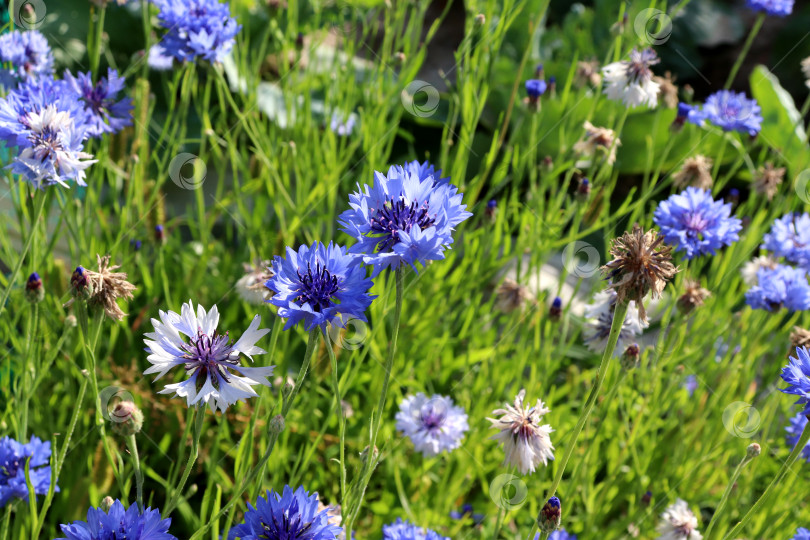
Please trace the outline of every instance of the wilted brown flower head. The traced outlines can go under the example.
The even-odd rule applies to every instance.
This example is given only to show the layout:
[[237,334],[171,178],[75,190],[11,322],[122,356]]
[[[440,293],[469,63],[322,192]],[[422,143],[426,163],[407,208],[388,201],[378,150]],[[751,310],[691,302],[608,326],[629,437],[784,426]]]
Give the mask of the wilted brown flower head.
[[697,307],[702,306],[706,298],[707,298],[711,295],[710,291],[702,287],[698,281],[690,280],[685,283],[684,292],[679,298],[676,304],[683,314],[688,314]]
[[696,155],[686,159],[681,167],[673,176],[673,181],[675,186],[680,189],[690,186],[696,187],[700,189],[711,189],[713,182],[711,172],[713,163],[711,159],[702,155]]
[[604,155],[608,165],[615,163],[617,147],[622,143],[613,130],[607,128],[595,126],[588,121],[585,121],[583,126],[585,130],[585,138],[577,142],[573,147],[574,151],[581,155],[591,157],[595,156],[598,152]]
[[810,330],[807,330],[795,325],[790,335],[791,349],[788,354],[794,354],[796,348],[803,347],[810,347]]
[[122,320],[126,315],[117,304],[117,298],[132,299],[136,287],[127,281],[127,273],[113,272],[121,266],[110,266],[110,255],[104,256],[97,255],[99,271],[95,272],[87,270],[88,278],[92,283],[93,294],[88,300],[88,304],[101,307],[107,316],[114,320]]
[[600,87],[602,79],[601,76],[599,62],[595,60],[589,61],[579,61],[577,64],[577,68],[575,74],[575,83],[579,88],[588,84],[594,87]]
[[510,313],[516,310],[521,309],[527,304],[533,301],[532,295],[528,288],[518,283],[514,280],[510,278],[506,278],[496,291],[496,308],[505,313]]
[[642,300],[650,291],[653,298],[659,297],[667,282],[673,278],[678,271],[672,262],[672,247],[663,243],[664,237],[652,229],[646,232],[636,223],[633,230],[614,240],[610,252],[613,259],[601,268],[610,283],[610,287],[616,290],[618,303],[632,300],[636,302],[640,319],[646,322],[646,313]]
[[669,71],[667,71],[664,77],[656,76],[652,79],[659,84],[659,96],[667,108],[671,109],[677,107],[679,101],[678,96],[678,88],[674,83],[674,79]]
[[774,195],[778,192],[778,186],[782,183],[786,170],[785,168],[774,168],[773,163],[766,163],[764,167],[759,168],[756,175],[754,185],[756,192],[766,196],[768,200],[772,200]]

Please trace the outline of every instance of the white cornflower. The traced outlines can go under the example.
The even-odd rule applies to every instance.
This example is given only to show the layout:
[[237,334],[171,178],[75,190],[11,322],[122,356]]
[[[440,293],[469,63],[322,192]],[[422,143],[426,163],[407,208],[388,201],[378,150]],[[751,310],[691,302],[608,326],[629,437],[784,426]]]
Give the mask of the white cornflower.
[[697,531],[698,522],[696,517],[689,508],[687,502],[677,498],[676,502],[669,506],[662,514],[657,530],[660,535],[656,540],[702,540],[702,534]]
[[[606,348],[612,323],[617,294],[614,289],[606,289],[596,294],[591,304],[587,305],[585,309],[586,324],[583,330],[583,338],[588,348],[594,352],[601,353]],[[634,301],[630,301],[624,323],[613,355],[620,355],[626,348],[622,345],[632,341],[634,337],[640,335],[649,324],[640,319]]]
[[752,287],[758,285],[758,271],[762,268],[766,268],[773,269],[777,267],[777,262],[769,256],[759,256],[746,263],[741,270],[742,277],[745,284]]
[[463,408],[454,404],[451,398],[435,394],[429,398],[424,393],[419,393],[414,396],[408,396],[400,404],[400,409],[396,416],[396,429],[412,440],[416,450],[428,457],[435,456],[442,452],[449,451],[459,447],[465,433],[469,429],[468,422],[468,417]]
[[200,304],[195,315],[193,305],[190,301],[182,306],[181,313],[159,311],[161,321],[151,319],[155,331],[146,335],[145,343],[150,354],[146,359],[153,365],[144,371],[145,375],[157,373],[156,381],[177,366],[183,366],[188,377],[184,382],[166,385],[161,394],[174,394],[187,398],[187,406],[208,404],[213,412],[218,407],[223,413],[228,406],[242,400],[258,395],[252,387],[258,384],[270,386],[266,378],[272,375],[274,367],[242,367],[240,361],[240,354],[252,359],[252,355],[266,354],[264,350],[254,344],[270,330],[259,328],[261,317],[256,315],[248,328],[236,342],[232,344],[227,331],[222,335],[216,331],[220,315],[215,304],[208,313]]
[[609,99],[622,102],[629,107],[635,107],[641,105],[647,105],[653,109],[657,106],[658,96],[661,85],[653,80],[653,74],[650,67],[658,63],[659,59],[653,49],[647,49],[640,51],[634,50],[630,52],[629,59],[604,66],[602,70],[605,85],[604,93]]
[[498,409],[493,411],[493,415],[501,415],[498,419],[486,418],[492,423],[492,427],[501,431],[491,437],[503,446],[505,457],[504,464],[515,465],[522,475],[529,474],[534,472],[537,465],[541,463],[545,466],[549,460],[554,460],[553,449],[550,434],[553,430],[550,425],[540,425],[541,418],[550,411],[539,398],[534,407],[524,407],[524,400],[526,392],[523,388],[514,400],[514,406],[507,405],[506,409]]
[[254,264],[246,263],[242,264],[246,273],[237,281],[236,286],[237,292],[242,299],[250,304],[261,305],[265,303],[272,295],[272,291],[265,286],[265,283],[274,275],[270,269],[271,261],[257,260]]

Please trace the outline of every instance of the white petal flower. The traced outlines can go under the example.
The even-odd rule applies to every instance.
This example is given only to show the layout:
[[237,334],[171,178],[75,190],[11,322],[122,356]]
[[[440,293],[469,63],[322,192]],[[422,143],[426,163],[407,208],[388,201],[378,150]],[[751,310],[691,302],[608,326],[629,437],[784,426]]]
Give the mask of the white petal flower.
[[604,94],[611,100],[622,101],[628,108],[643,105],[653,108],[657,106],[660,84],[653,80],[653,74],[650,67],[659,62],[656,54],[651,48],[640,51],[634,49],[629,56],[629,60],[612,63],[603,67]]
[[399,411],[396,416],[396,429],[412,440],[416,450],[428,457],[435,456],[442,452],[448,452],[459,447],[465,433],[469,428],[467,415],[462,407],[454,405],[452,398],[436,394],[429,398],[424,393],[419,393],[413,396],[408,396],[401,402]]
[[492,423],[492,427],[501,431],[491,437],[502,445],[505,453],[504,465],[514,465],[523,475],[533,473],[538,464],[547,465],[548,461],[554,459],[553,452],[554,448],[551,442],[550,435],[553,430],[550,425],[540,425],[541,418],[550,411],[539,398],[534,407],[524,407],[524,401],[526,390],[522,389],[514,400],[514,406],[507,405],[506,409],[498,409],[493,411],[493,415],[501,415],[498,419],[486,418]]
[[676,502],[669,506],[662,514],[657,530],[660,535],[656,540],[702,540],[702,534],[697,531],[698,522],[696,517],[689,508],[688,503],[678,498]]
[[[583,330],[583,338],[590,351],[601,353],[606,348],[612,322],[614,306],[616,301],[616,292],[612,289],[607,289],[596,294],[591,304],[587,305],[585,310],[586,324]],[[624,350],[624,346],[636,336],[642,334],[643,330],[648,327],[648,323],[640,319],[634,301],[630,301],[625,319],[614,354],[619,356]]]
[[752,287],[758,285],[758,271],[762,268],[776,268],[777,262],[769,256],[759,256],[745,264],[741,270],[742,277],[745,284]]

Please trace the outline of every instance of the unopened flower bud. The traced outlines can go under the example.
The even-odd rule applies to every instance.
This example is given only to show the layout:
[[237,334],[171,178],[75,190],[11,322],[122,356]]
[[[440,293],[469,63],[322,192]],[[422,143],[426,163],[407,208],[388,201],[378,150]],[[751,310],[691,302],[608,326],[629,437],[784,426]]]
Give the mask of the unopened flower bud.
[[160,224],[155,226],[155,239],[157,242],[161,242],[165,241],[165,236],[166,238],[164,227],[164,226]]
[[44,299],[45,293],[40,276],[34,271],[29,277],[26,283],[26,299],[33,304],[41,302]]
[[757,443],[751,443],[747,448],[747,458],[751,459],[760,455],[761,453],[761,446]]
[[648,506],[651,502],[653,497],[653,493],[650,491],[646,491],[644,495],[642,496],[641,501],[642,505],[644,506]]
[[104,513],[108,512],[115,502],[112,497],[108,496],[107,496],[102,499],[100,506],[100,508]]
[[116,404],[110,415],[110,419],[112,422],[112,430],[116,433],[123,436],[130,436],[136,434],[142,429],[144,417],[140,409],[132,401],[121,401]]
[[404,64],[407,58],[405,54],[400,51],[396,53],[395,52],[394,57],[395,61],[399,64]]
[[480,27],[484,25],[486,21],[486,18],[484,14],[480,13],[474,17],[474,23],[476,27]]
[[270,421],[269,426],[269,430],[271,434],[279,434],[284,431],[285,427],[285,418],[281,415],[275,415]]
[[578,200],[583,201],[587,200],[589,197],[591,192],[591,188],[590,183],[588,178],[583,177],[580,180],[579,184],[577,188],[576,196]]
[[497,199],[492,199],[488,201],[485,211],[485,214],[490,220],[494,222],[496,218],[497,210]]
[[77,266],[72,275],[70,280],[71,286],[71,292],[73,296],[86,299],[90,298],[93,294],[93,284],[89,278],[87,270],[81,266]]
[[560,527],[561,519],[561,506],[559,498],[555,496],[549,499],[542,508],[537,519],[537,523],[541,531],[548,533],[550,533],[556,530]]
[[626,370],[630,370],[635,368],[639,365],[640,357],[640,349],[639,345],[634,343],[628,346],[621,358],[621,364],[622,368]]
[[65,319],[65,323],[67,327],[73,328],[77,327],[78,323],[78,321],[75,315],[73,314],[69,314]]
[[552,302],[549,308],[549,316],[551,320],[556,321],[560,319],[562,312],[562,299],[559,297],[555,297]]

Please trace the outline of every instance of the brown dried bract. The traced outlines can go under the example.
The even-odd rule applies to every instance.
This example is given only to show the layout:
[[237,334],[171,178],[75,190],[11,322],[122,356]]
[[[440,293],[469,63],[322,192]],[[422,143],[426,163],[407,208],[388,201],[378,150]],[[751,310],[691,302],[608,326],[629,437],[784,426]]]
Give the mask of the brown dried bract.
[[677,172],[673,174],[673,181],[676,187],[682,189],[688,186],[693,186],[702,189],[711,189],[713,182],[711,174],[712,166],[712,160],[702,155],[696,155],[686,159],[681,167]]
[[760,167],[757,172],[754,185],[755,189],[758,193],[766,196],[768,200],[772,200],[774,196],[778,191],[778,186],[782,183],[786,170],[785,168],[774,168],[773,163],[766,163],[764,167]]
[[703,305],[706,298],[707,298],[711,295],[710,291],[702,287],[698,281],[688,280],[685,285],[685,291],[679,298],[677,302],[678,307],[684,314],[688,314],[694,309]]
[[117,304],[118,298],[132,299],[135,286],[127,281],[127,274],[122,272],[113,272],[121,266],[110,266],[110,255],[104,256],[97,255],[99,272],[87,271],[88,277],[92,284],[93,295],[88,299],[88,304],[102,307],[107,316],[115,320],[122,320],[126,315]]

